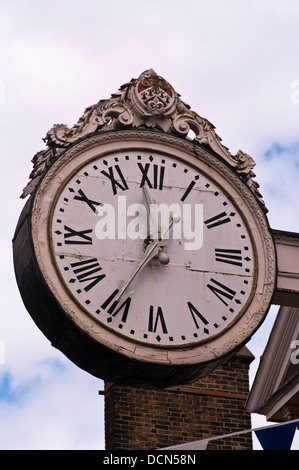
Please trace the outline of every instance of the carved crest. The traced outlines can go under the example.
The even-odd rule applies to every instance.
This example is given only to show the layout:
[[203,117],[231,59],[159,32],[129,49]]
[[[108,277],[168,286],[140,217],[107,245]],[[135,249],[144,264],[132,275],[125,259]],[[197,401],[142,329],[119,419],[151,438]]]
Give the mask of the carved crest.
[[253,171],[255,164],[254,160],[247,154],[239,150],[234,157],[226,147],[222,145],[220,137],[216,134],[214,126],[206,119],[200,116],[181,100],[180,96],[166,80],[157,74],[154,70],[150,69],[142,73],[138,79],[133,79],[129,82],[121,86],[117,93],[112,94],[110,99],[101,100],[96,104],[88,107],[77,123],[71,128],[64,124],[56,124],[48,131],[44,140],[47,146],[45,150],[39,151],[32,159],[33,169],[30,175],[30,179],[21,196],[23,198],[32,193],[43,173],[55,158],[66,148],[80,139],[93,133],[130,128],[151,128],[183,137],[190,140],[188,134],[192,131],[194,141],[205,145],[225,160],[231,167],[235,169],[242,179],[255,194],[262,204],[265,212],[267,212],[259,190],[259,185],[254,179],[255,175]]
[[135,105],[141,114],[149,116],[151,115],[162,116],[170,115],[174,112],[174,108],[176,103],[176,95],[172,87],[161,77],[153,73],[145,73],[141,75],[135,87],[131,87],[131,94],[135,95],[136,99]]

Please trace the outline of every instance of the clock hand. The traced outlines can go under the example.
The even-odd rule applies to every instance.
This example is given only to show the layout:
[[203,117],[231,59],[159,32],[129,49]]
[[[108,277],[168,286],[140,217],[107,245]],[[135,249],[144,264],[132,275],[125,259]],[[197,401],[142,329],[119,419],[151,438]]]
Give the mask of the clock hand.
[[151,259],[157,255],[160,249],[158,240],[155,242],[150,242],[145,251],[145,255],[144,257],[139,263],[130,277],[127,281],[128,282],[123,283],[115,299],[117,302],[123,294],[127,289],[133,280],[137,275]]
[[180,217],[174,214],[169,223],[168,227],[164,230],[162,235],[159,240],[155,241],[156,242],[150,241],[146,249],[144,256],[135,269],[128,280],[124,282],[119,290],[118,294],[116,295],[115,300],[118,301],[141,270],[147,265],[149,261],[157,255],[163,248],[166,244],[169,237],[169,231],[173,224],[179,222]]
[[[154,230],[154,235],[160,235],[160,232],[159,227],[157,223],[157,219],[154,217],[152,212],[151,207],[154,204],[156,204],[156,202],[151,200],[147,190],[144,185],[142,188],[145,198],[149,216],[149,218],[151,222],[151,226]],[[149,230],[150,236],[151,234],[151,230]]]
[[[151,199],[145,186],[142,187],[145,198],[149,216],[147,220],[150,220],[150,227],[148,231],[149,234],[147,240],[146,238],[145,243],[148,243],[150,239],[151,240],[155,239],[160,238],[160,234],[161,230],[160,225],[158,222],[158,218],[154,216],[152,211],[153,205],[158,205],[155,201]],[[169,256],[168,255],[164,249],[163,250],[163,247],[158,256],[158,258],[161,264],[168,264],[170,260]]]

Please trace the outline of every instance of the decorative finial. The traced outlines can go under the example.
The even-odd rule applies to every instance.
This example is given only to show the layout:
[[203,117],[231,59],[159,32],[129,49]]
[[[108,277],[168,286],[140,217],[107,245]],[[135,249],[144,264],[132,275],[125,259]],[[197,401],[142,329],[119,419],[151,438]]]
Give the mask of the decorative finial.
[[180,136],[190,140],[188,133],[193,130],[193,140],[197,143],[205,145],[221,157],[232,167],[236,170],[247,185],[254,191],[260,202],[264,205],[258,190],[259,185],[252,179],[255,175],[252,170],[255,164],[254,160],[248,155],[240,151],[233,157],[228,149],[222,145],[220,137],[216,134],[214,126],[206,119],[200,116],[181,100],[180,96],[169,83],[152,69],[148,69],[141,74],[138,79],[133,79],[119,88],[118,92],[112,94],[110,99],[101,100],[96,104],[88,107],[77,123],[71,128],[64,124],[55,124],[47,133],[44,139],[48,148],[38,152],[32,159],[33,169],[30,175],[31,180],[24,189],[21,197],[23,198],[32,193],[42,175],[53,160],[57,158],[61,151],[83,137],[93,133],[130,128],[150,128]]

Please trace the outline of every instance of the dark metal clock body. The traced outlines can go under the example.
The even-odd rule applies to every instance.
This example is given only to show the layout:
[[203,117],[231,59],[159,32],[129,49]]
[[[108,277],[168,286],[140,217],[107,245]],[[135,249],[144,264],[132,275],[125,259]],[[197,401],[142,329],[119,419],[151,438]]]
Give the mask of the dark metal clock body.
[[[245,344],[263,320],[270,304],[275,285],[276,265],[274,245],[264,212],[254,195],[235,172],[219,157],[198,144],[159,132],[139,130],[126,130],[92,135],[74,144],[60,154],[43,177],[25,207],[19,221],[14,240],[15,269],[20,290],[25,304],[36,323],[53,344],[81,368],[107,381],[152,387],[165,387],[189,382],[207,374]],[[153,205],[159,209],[159,229],[159,237],[154,237],[150,209]],[[167,233],[173,213],[178,217]]]

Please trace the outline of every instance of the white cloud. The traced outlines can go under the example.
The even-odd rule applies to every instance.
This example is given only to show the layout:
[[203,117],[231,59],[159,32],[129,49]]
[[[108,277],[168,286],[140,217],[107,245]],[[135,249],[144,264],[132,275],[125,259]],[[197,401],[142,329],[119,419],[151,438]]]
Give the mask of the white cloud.
[[287,146],[274,142],[272,146],[264,151],[264,153],[258,163],[259,178],[258,180],[261,186],[265,200],[269,202],[268,206],[269,210],[268,218],[272,227],[276,229],[297,232],[299,224],[298,195],[299,161],[299,139],[291,143]]
[[[79,450],[83,449],[99,450],[104,448],[103,434],[100,430],[103,419],[103,398],[98,395],[98,389],[102,387],[99,380],[88,377],[82,380],[82,374],[71,364],[61,361],[50,360],[41,360],[27,377],[27,382],[24,377],[22,383],[14,383],[16,378],[7,374],[6,379],[8,392],[5,397],[0,397],[0,412],[2,424],[0,428],[0,448],[6,450],[61,450],[70,449]],[[3,427],[3,421],[7,425]]]
[[[6,365],[0,365],[0,379],[9,371],[13,391],[30,384],[21,404],[0,401],[0,448],[99,448],[103,443],[103,415],[97,391],[102,387],[101,382],[78,369],[53,348],[37,328],[24,308],[16,286],[12,264],[11,240],[23,203],[19,196],[32,168],[31,159],[36,152],[44,148],[42,139],[53,124],[62,122],[72,126],[83,113],[85,107],[111,95],[121,85],[151,67],[168,80],[194,110],[211,121],[226,146],[234,153],[239,149],[251,154],[257,163],[255,170],[262,194],[269,209],[269,220],[274,228],[298,232],[298,150],[298,127],[299,105],[291,100],[291,84],[299,78],[297,59],[299,54],[298,27],[299,4],[293,1],[257,0],[249,2],[192,0],[185,4],[180,1],[167,0],[145,3],[135,0],[108,2],[92,0],[54,0],[50,3],[33,0],[19,0],[14,2],[2,2],[0,6],[0,57],[3,67],[0,71],[0,80],[5,90],[4,103],[0,105],[0,164],[3,176],[0,191],[0,209],[3,223],[1,233],[1,269],[0,273],[2,309],[0,313],[0,340],[4,343]],[[254,355],[263,351],[270,326],[257,332],[252,343]],[[62,370],[54,368],[55,360],[64,365]]]

